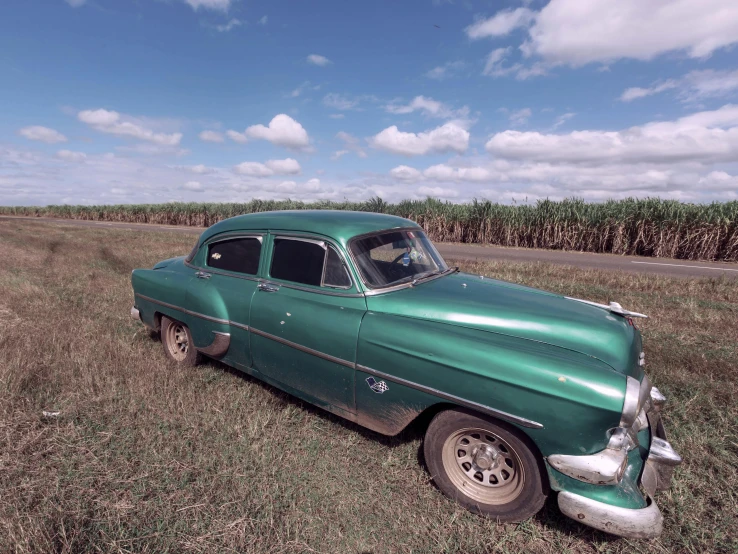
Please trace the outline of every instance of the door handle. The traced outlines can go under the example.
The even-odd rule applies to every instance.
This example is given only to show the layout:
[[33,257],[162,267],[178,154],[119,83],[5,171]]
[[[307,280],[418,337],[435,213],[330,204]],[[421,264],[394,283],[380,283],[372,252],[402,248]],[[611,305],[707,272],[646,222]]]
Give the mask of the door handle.
[[278,288],[280,287],[266,283],[259,283],[258,286],[258,290],[265,292],[276,292],[280,289]]
[[201,271],[197,271],[195,275],[196,275],[197,278],[204,279],[210,279],[212,275],[212,274]]

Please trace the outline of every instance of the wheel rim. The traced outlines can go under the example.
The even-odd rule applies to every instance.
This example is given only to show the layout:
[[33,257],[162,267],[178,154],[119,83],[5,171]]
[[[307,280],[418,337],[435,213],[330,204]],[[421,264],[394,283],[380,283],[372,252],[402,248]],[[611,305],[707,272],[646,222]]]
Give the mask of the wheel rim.
[[184,326],[178,323],[171,323],[167,330],[167,344],[169,352],[176,361],[183,361],[187,356],[189,348],[189,342],[187,332]]
[[457,431],[447,438],[443,447],[442,458],[445,472],[459,491],[476,501],[485,504],[499,505],[509,503],[519,496],[523,488],[525,480],[525,473],[519,456],[513,447],[498,435],[488,430],[477,428],[468,428]]

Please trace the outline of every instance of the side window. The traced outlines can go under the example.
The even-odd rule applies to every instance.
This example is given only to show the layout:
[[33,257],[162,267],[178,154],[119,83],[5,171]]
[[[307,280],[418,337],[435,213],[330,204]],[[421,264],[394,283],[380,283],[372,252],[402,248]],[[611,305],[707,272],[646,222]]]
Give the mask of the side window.
[[326,253],[325,249],[317,244],[303,241],[277,238],[274,241],[274,249],[270,273],[271,277],[308,285],[320,286],[322,278],[324,261]]
[[252,275],[257,274],[258,270],[261,251],[261,240],[251,237],[249,238],[236,238],[229,240],[220,241],[209,245],[208,252],[207,265],[212,268]]
[[329,246],[327,256],[323,284],[330,287],[347,288],[351,286],[351,280],[346,268],[337,252],[331,247]]

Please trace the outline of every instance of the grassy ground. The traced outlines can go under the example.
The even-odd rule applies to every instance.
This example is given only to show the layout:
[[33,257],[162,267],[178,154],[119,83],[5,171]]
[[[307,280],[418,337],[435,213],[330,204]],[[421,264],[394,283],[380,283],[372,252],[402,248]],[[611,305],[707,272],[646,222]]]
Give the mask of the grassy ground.
[[[34,222],[1,221],[0,226],[0,422],[0,552],[286,552],[405,552],[725,552],[738,550],[738,420],[736,366],[738,327],[738,281],[682,280],[530,264],[462,264],[464,269],[598,301],[616,299],[627,307],[653,316],[643,324],[649,375],[670,400],[666,420],[671,440],[686,461],[676,472],[672,489],[657,498],[666,518],[664,535],[658,541],[626,541],[593,531],[561,516],[553,500],[532,520],[516,525],[500,525],[465,512],[430,485],[420,460],[421,430],[414,427],[392,440],[369,432],[214,363],[180,371],[166,361],[160,345],[127,315],[132,301],[129,270],[189,251],[193,237],[163,232],[155,233],[79,228]],[[60,411],[59,417],[44,417],[43,411]]]

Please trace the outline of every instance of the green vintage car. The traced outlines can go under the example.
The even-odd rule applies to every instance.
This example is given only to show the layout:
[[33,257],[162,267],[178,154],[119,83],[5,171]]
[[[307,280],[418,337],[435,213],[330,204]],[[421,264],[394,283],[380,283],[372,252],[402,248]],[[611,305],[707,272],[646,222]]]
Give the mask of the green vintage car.
[[423,449],[428,470],[440,490],[470,510],[503,521],[521,521],[539,511],[550,491],[557,491],[561,512],[584,524],[621,536],[647,538],[661,534],[663,518],[652,497],[670,484],[672,469],[682,461],[667,441],[660,414],[666,400],[645,374],[641,335],[632,322],[637,315],[615,304],[601,305],[459,271],[447,266],[419,225],[407,219],[374,213],[333,211],[282,211],[239,216],[217,223],[202,233],[189,255],[161,261],[151,269],[133,270],[134,318],[160,333],[165,354],[179,364],[195,364],[205,354],[351,421],[385,435],[394,435],[419,418],[427,423]]

